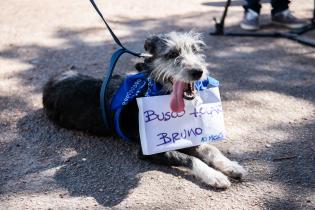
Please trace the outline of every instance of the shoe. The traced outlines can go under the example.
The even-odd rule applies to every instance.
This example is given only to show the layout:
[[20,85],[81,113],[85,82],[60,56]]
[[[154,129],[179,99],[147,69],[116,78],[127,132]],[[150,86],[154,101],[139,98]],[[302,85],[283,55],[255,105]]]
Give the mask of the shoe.
[[256,12],[250,9],[249,9],[244,13],[244,17],[243,20],[240,25],[241,28],[245,30],[249,30],[251,31],[260,29],[259,28],[259,14]]
[[300,28],[306,25],[307,25],[308,22],[303,20],[301,20],[297,18],[292,14],[290,10],[284,10],[284,11],[277,13],[273,15],[272,16],[272,22],[275,24],[287,27],[287,28],[294,29]]

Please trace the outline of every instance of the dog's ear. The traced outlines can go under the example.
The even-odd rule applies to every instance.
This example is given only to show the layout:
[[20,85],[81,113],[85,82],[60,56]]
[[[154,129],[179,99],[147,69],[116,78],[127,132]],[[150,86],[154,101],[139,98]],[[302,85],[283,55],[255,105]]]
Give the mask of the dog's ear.
[[166,47],[165,40],[159,36],[155,35],[150,37],[149,37],[145,40],[144,47],[145,50],[154,56],[158,54]]
[[142,62],[138,62],[140,63],[136,63],[135,66],[136,70],[138,70],[140,72],[148,69],[148,65],[147,67],[146,63]]

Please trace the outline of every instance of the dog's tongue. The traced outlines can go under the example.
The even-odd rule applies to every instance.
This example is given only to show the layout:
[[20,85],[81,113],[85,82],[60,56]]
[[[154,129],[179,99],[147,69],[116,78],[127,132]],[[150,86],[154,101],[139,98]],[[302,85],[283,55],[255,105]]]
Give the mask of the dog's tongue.
[[184,110],[185,105],[183,97],[184,91],[184,90],[186,83],[181,81],[178,81],[174,80],[173,83],[173,90],[171,96],[171,100],[170,107],[173,112],[180,112]]

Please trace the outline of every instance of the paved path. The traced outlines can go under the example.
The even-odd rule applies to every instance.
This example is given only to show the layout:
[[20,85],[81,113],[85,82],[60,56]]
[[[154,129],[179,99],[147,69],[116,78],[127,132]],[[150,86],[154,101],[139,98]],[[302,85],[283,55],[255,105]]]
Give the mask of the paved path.
[[[150,34],[174,30],[183,31],[194,29],[203,33],[208,46],[206,52],[210,73],[221,81],[221,91],[224,107],[228,139],[216,144],[230,157],[239,161],[250,173],[243,183],[234,182],[230,190],[218,191],[205,186],[182,169],[157,166],[137,159],[136,148],[116,139],[97,138],[59,128],[47,120],[42,110],[41,89],[48,77],[63,70],[74,68],[79,72],[100,77],[106,68],[108,59],[115,46],[88,1],[18,0],[9,0],[0,2],[0,205],[0,209],[102,209],[106,208],[121,209],[313,209],[315,205],[314,187],[315,183],[315,68],[315,48],[309,48],[287,40],[213,37],[208,36],[213,16],[218,16],[225,1],[181,0],[100,1],[100,7],[121,39],[133,49],[142,50],[144,38]],[[295,1],[292,6],[298,15],[305,18],[311,15],[312,1]],[[238,30],[237,25],[242,16],[238,0],[232,8],[227,23],[234,30]],[[122,74],[133,71],[134,58],[125,56],[117,68]],[[268,5],[264,3],[263,20],[268,23]]]

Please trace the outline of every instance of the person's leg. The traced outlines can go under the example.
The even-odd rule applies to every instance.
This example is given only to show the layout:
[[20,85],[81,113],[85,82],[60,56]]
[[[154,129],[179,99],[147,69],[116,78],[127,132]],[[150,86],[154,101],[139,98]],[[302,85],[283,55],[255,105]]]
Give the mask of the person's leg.
[[301,20],[297,18],[290,12],[289,7],[290,0],[272,0],[271,3],[273,8],[271,12],[272,16],[272,22],[275,24],[287,27],[293,29],[302,27],[306,25],[307,23],[307,21]]
[[261,7],[260,0],[246,0],[246,5],[244,5],[245,12],[246,10],[247,12],[249,8],[250,9],[254,11],[259,14],[261,9]]
[[259,28],[259,15],[261,7],[260,1],[258,0],[246,0],[246,5],[244,5],[245,13],[244,11],[244,16],[243,20],[240,25],[242,29],[247,30],[258,30]]
[[290,8],[289,7],[290,0],[271,0],[271,4],[273,9],[272,8],[271,14],[273,15],[275,14],[286,10]]

